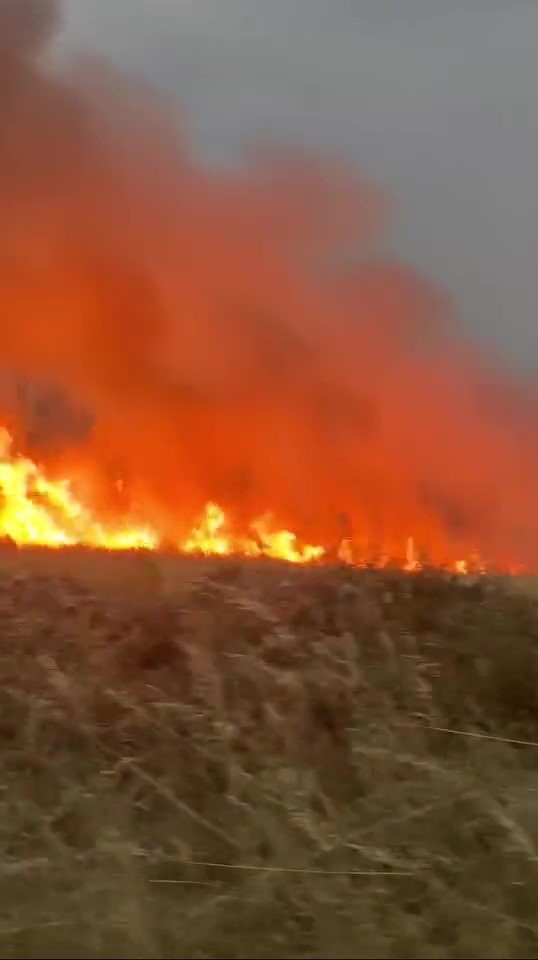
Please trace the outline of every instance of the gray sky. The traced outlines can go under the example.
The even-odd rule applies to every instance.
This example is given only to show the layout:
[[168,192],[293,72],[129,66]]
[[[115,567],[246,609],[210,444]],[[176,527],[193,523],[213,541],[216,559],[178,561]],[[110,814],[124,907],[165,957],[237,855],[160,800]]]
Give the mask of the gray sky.
[[200,147],[212,158],[227,158],[245,141],[263,135],[285,136],[351,157],[364,172],[391,190],[399,202],[392,236],[397,251],[442,283],[454,296],[466,322],[502,343],[516,358],[538,365],[538,0],[65,0],[67,15],[64,42],[70,46],[91,47],[129,68],[137,68],[186,106]]

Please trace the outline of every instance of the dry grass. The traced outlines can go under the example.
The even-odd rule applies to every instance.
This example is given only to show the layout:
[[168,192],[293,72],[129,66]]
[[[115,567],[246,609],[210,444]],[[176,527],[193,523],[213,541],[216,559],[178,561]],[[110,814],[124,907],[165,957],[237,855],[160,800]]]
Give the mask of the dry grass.
[[332,570],[291,570],[269,565],[203,564],[162,559],[7,552],[0,560],[0,957],[10,958],[111,957],[185,958],[538,957],[538,607],[535,599],[485,581],[466,585],[435,576],[408,577]]

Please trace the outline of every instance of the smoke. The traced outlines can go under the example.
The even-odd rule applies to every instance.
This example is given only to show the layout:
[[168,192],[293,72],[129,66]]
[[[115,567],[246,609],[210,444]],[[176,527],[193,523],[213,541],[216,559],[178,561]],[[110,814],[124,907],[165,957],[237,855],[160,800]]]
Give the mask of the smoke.
[[253,516],[270,508],[281,522],[330,543],[350,531],[399,554],[410,533],[438,560],[463,545],[532,562],[538,524],[535,496],[538,465],[532,442],[537,409],[534,387],[526,392],[464,336],[444,295],[404,265],[376,256],[376,243],[389,210],[384,193],[345,168],[298,152],[259,151],[238,173],[214,173],[197,164],[179,127],[175,108],[138,79],[122,75],[110,65],[87,60],[54,69],[47,60],[47,44],[60,24],[58,5],[48,0],[0,0],[0,256],[1,366],[59,385],[93,413],[93,430],[83,446],[64,451],[64,462],[100,477],[121,472],[129,490],[173,533],[211,497],[242,516]]

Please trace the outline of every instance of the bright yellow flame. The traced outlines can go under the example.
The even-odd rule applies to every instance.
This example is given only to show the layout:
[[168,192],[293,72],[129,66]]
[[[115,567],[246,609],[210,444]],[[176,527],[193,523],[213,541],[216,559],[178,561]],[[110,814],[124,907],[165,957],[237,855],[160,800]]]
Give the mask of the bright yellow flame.
[[206,505],[204,514],[198,526],[194,527],[189,536],[181,545],[182,552],[209,555],[224,555],[237,554],[249,557],[264,556],[293,563],[307,563],[323,557],[324,551],[322,547],[310,545],[300,545],[295,535],[287,530],[271,530],[266,519],[260,519],[251,525],[253,537],[243,537],[235,536],[229,531],[225,512],[216,504],[211,502]]
[[[32,460],[11,454],[11,436],[4,430],[0,430],[0,537],[9,539],[18,545],[35,545],[58,547],[78,545],[111,550],[158,549],[162,542],[157,530],[149,526],[126,522],[111,526],[100,521],[74,494],[68,480],[50,480]],[[263,555],[296,563],[309,562],[323,555],[322,547],[301,546],[291,532],[284,530],[271,530],[266,521],[260,521],[252,527],[253,537],[234,536],[223,510],[213,502],[206,505],[202,519],[178,549],[186,553],[222,556],[236,554],[252,557]]]
[[51,547],[78,545],[110,549],[156,549],[160,542],[155,531],[148,527],[125,524],[112,528],[102,524],[75,497],[67,480],[49,480],[33,462],[25,457],[11,457],[11,439],[6,431],[0,431],[0,535],[13,541],[18,545],[39,545]]
[[284,559],[294,564],[308,563],[321,558],[325,552],[321,546],[308,544],[302,545],[298,542],[296,535],[290,531],[284,530],[271,531],[269,527],[269,518],[263,518],[252,524],[252,529],[257,535],[261,544],[261,551],[264,555],[277,559]]
[[210,502],[206,506],[204,515],[199,525],[193,528],[190,535],[181,546],[182,551],[188,553],[198,553],[206,555],[227,555],[233,552],[233,545],[231,540],[224,532],[226,524],[225,514],[217,504]]
[[[128,518],[112,525],[97,518],[91,510],[77,499],[68,479],[52,480],[32,460],[12,454],[12,441],[7,431],[0,428],[0,538],[8,539],[20,546],[35,545],[57,548],[74,545],[112,550],[158,550],[164,542],[157,528]],[[218,504],[209,501],[200,519],[183,542],[178,544],[178,552],[208,556],[268,557],[294,564],[307,564],[322,559],[327,553],[321,545],[302,544],[293,532],[275,527],[268,515],[253,521],[245,535],[235,531],[229,518]],[[357,566],[368,566],[367,557],[356,555],[356,544],[346,538],[341,544],[337,554],[340,562]],[[402,568],[412,573],[423,568],[413,537],[408,537]],[[484,568],[474,557],[470,567],[466,560],[459,560],[452,566],[456,573],[465,574],[470,568],[484,573]],[[389,562],[389,557],[377,558],[376,566],[381,567]]]

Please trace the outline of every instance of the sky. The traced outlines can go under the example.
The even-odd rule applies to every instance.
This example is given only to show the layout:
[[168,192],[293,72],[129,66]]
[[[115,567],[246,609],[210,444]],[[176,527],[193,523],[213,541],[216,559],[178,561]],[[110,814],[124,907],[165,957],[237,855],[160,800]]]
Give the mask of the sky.
[[388,189],[396,200],[390,243],[393,249],[448,289],[466,325],[494,341],[514,360],[538,370],[538,25],[538,0],[67,0],[61,44],[64,50],[88,49],[110,57],[117,65],[138,71],[178,101],[178,110],[188,117],[198,149],[213,163],[225,163],[258,138],[296,141],[351,160],[367,176]]

